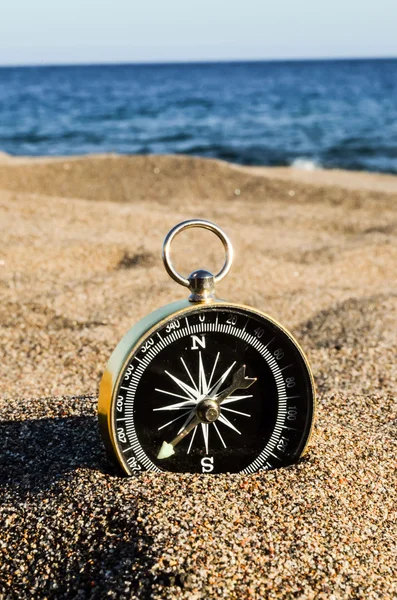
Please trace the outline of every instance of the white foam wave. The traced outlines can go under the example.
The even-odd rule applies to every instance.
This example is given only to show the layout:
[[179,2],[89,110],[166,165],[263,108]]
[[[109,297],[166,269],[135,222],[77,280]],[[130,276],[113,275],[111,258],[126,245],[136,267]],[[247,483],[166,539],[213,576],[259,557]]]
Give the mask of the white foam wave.
[[312,171],[317,169],[321,167],[321,165],[317,162],[311,159],[305,158],[297,158],[292,162],[291,166],[294,168],[302,170]]

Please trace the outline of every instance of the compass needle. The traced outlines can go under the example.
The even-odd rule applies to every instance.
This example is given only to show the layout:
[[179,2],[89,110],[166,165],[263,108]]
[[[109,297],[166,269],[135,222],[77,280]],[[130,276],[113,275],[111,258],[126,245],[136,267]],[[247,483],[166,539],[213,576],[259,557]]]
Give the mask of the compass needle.
[[[279,323],[261,311],[240,304],[218,300],[215,291],[216,284],[227,274],[232,262],[233,250],[229,240],[221,229],[208,221],[194,220],[181,223],[171,230],[164,241],[163,254],[164,265],[172,278],[190,290],[189,298],[172,303],[147,316],[129,331],[114,351],[102,380],[99,398],[99,417],[101,429],[109,454],[129,475],[143,471],[201,473],[251,473],[285,466],[297,461],[306,450],[313,426],[315,400],[313,379],[306,359],[297,342]],[[170,248],[175,235],[191,227],[202,227],[216,234],[223,243],[226,255],[224,266],[217,275],[198,269],[185,279],[176,271],[171,261]],[[241,284],[249,285],[250,271],[241,270]],[[159,279],[158,288],[164,285]]]
[[174,448],[173,448],[172,444],[168,444],[168,443],[164,441],[158,454],[157,457],[160,460],[171,457],[171,456],[175,454]]
[[191,420],[195,415],[196,414],[192,411],[191,410],[189,415],[178,432],[178,435],[184,430],[186,426]]

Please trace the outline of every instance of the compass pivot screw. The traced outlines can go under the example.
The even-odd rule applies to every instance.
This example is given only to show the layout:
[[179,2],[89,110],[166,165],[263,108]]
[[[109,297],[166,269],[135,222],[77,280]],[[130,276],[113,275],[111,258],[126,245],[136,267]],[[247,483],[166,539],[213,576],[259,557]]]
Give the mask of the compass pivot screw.
[[197,407],[196,412],[201,421],[207,423],[211,423],[215,421],[219,418],[220,412],[219,407],[216,401],[209,399],[207,399],[200,402]]

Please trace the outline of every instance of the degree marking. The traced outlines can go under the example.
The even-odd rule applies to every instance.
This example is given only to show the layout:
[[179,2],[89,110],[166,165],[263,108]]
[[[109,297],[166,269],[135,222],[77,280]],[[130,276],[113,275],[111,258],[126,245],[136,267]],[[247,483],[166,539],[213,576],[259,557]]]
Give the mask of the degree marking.
[[278,460],[281,460],[281,458],[276,455],[272,452],[270,450],[269,454]]
[[263,349],[267,349],[267,348],[275,339],[275,337],[273,337],[263,348]]
[[281,372],[290,367],[295,366],[292,364],[290,364],[286,366],[281,369],[280,368],[280,372]]

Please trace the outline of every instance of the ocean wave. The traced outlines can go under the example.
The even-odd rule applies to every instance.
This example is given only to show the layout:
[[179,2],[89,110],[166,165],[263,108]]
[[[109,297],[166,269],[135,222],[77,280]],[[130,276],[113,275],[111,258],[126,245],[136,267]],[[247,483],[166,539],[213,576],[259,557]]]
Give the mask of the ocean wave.
[[302,158],[297,158],[292,161],[291,166],[291,167],[302,170],[311,171],[321,168],[321,164],[317,161],[312,159],[306,158],[300,157]]

